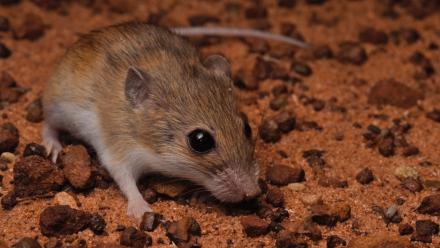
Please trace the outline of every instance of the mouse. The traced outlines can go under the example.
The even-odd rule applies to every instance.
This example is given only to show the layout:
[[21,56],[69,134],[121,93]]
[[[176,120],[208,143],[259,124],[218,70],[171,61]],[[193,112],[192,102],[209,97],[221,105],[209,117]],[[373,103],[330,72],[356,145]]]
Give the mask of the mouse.
[[[182,35],[195,35],[208,34],[229,35],[240,30],[233,30],[205,28],[183,28],[172,30],[139,22],[127,22],[92,31],[82,36],[68,49],[55,68],[46,85],[42,98],[44,117],[42,132],[43,143],[51,160],[55,163],[62,148],[58,135],[65,130],[93,147],[101,164],[110,174],[127,200],[127,214],[140,220],[144,213],[153,211],[149,204],[144,200],[136,184],[143,174],[156,173],[189,180],[205,188],[220,201],[234,203],[252,199],[261,193],[258,183],[259,169],[254,157],[255,140],[248,122],[239,110],[234,94],[230,65],[225,57],[215,54],[202,59],[194,47]],[[247,35],[275,39],[280,36],[247,30]]]

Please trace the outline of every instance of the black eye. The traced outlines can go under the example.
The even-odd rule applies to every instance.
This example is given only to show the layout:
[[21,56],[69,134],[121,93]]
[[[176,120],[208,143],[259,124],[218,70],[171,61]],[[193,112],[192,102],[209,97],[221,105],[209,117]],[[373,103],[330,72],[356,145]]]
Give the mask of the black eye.
[[247,139],[248,137],[248,139],[252,138],[252,130],[248,122],[246,120],[244,123],[244,133]]
[[188,141],[190,146],[192,150],[198,153],[206,153],[210,151],[215,148],[215,141],[211,134],[208,132],[202,129],[194,129],[188,136]]

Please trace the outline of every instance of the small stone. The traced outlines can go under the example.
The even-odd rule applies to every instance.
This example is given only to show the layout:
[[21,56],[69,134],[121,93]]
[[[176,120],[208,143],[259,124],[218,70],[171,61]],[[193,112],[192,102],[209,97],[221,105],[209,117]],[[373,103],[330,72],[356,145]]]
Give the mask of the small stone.
[[32,238],[26,237],[21,239],[18,242],[12,246],[12,248],[42,248],[40,244],[34,239]]
[[63,243],[58,239],[54,237],[50,237],[52,238],[49,238],[47,242],[45,243],[44,248],[63,248]]
[[288,103],[288,97],[285,95],[281,95],[275,98],[270,101],[269,105],[272,110],[277,111],[281,109],[287,105]]
[[0,126],[0,154],[4,153],[5,152],[14,152],[19,143],[19,132],[17,128],[11,123],[6,123]]
[[159,224],[162,217],[160,214],[149,212],[145,212],[142,218],[139,229],[142,231],[147,231],[149,232],[154,231]]
[[421,152],[420,151],[417,147],[413,146],[407,146],[409,147],[405,147],[402,153],[403,156],[407,157],[417,155]]
[[13,30],[14,38],[19,39],[27,39],[33,41],[38,39],[44,35],[45,29],[45,25],[41,17],[37,15],[29,13],[24,16],[24,19],[22,23],[21,23]]
[[283,221],[285,219],[289,218],[289,213],[286,209],[282,208],[278,208],[273,214],[271,218],[271,220],[279,223]]
[[328,59],[333,58],[334,55],[332,50],[331,49],[328,45],[320,45],[312,47],[313,58],[316,60],[321,59]]
[[149,187],[153,190],[158,194],[174,199],[176,198],[188,189],[188,185],[184,183],[178,182],[165,183],[165,182],[158,180],[154,180],[150,182]]
[[381,155],[385,157],[389,157],[395,154],[395,146],[394,139],[391,135],[390,137],[386,137],[380,140],[378,144],[378,150]]
[[267,234],[269,231],[269,223],[255,216],[245,216],[241,218],[241,223],[243,227],[243,229],[247,236],[251,237],[255,237]]
[[43,119],[43,111],[41,98],[38,98],[29,104],[26,108],[27,113],[26,116],[26,120],[27,120],[33,123],[37,123],[42,121]]
[[33,142],[26,145],[24,150],[23,153],[23,157],[27,157],[29,156],[36,155],[45,158],[47,157],[47,155],[45,147],[39,144]]
[[268,181],[272,184],[282,186],[284,186],[290,183],[296,183],[301,182],[305,180],[305,173],[303,169],[301,168],[294,168],[284,165],[278,165],[274,166],[269,166],[266,172],[266,177]]
[[417,179],[418,179],[419,175],[417,171],[412,167],[408,166],[400,166],[395,169],[394,174],[398,179],[402,181],[403,180],[408,178]]
[[92,173],[91,160],[89,155],[85,147],[81,145],[69,145],[62,150],[60,155],[60,159],[64,174],[69,182],[74,188],[79,189],[86,189],[94,186],[94,179]]
[[415,233],[411,238],[411,240],[416,241],[418,241],[426,243],[431,243],[432,241],[432,235],[435,235],[439,233],[439,225],[436,223],[430,220],[417,220],[416,223]]
[[269,119],[265,119],[261,124],[259,128],[259,134],[263,141],[267,143],[274,143],[278,142],[281,138],[281,132],[278,125],[275,121],[276,120]]
[[327,239],[326,245],[327,243],[327,248],[334,248],[342,246],[346,246],[347,244],[347,242],[338,236],[334,235],[330,235]]
[[393,42],[397,44],[404,42],[407,44],[412,44],[418,41],[421,37],[419,33],[416,29],[410,28],[400,28],[402,29],[392,31],[391,34],[392,39],[393,37]]
[[3,209],[8,210],[12,209],[17,203],[16,196],[14,192],[12,191],[3,196],[1,200],[1,204]]
[[368,168],[365,168],[359,172],[356,176],[356,180],[361,184],[367,184],[371,183],[374,179],[374,176],[372,171]]
[[284,229],[293,233],[300,237],[305,237],[309,238],[314,241],[318,241],[322,239],[322,233],[319,227],[314,223],[308,219],[304,220],[306,221],[297,222],[285,221],[283,224]]
[[440,123],[440,109],[433,109],[432,111],[427,113],[426,116],[428,118],[436,122]]
[[250,7],[245,10],[245,17],[248,19],[257,19],[266,18],[267,16],[267,9],[264,7],[259,5],[255,5]]
[[281,111],[274,119],[274,121],[278,124],[278,128],[281,132],[285,133],[289,133],[290,132],[294,129],[296,124],[296,120],[295,116],[292,112],[288,111]]
[[5,71],[1,71],[0,76],[0,88],[6,88],[15,87],[17,86],[16,82],[12,76],[7,72]]
[[15,164],[16,160],[16,156],[13,153],[9,152],[3,152],[2,154],[1,152],[0,158],[1,160],[6,162],[7,163],[11,164]]
[[419,192],[423,190],[423,186],[421,182],[417,179],[411,178],[406,178],[402,180],[401,184],[402,188],[404,188],[414,193]]
[[296,233],[285,230],[285,231],[280,232],[277,236],[275,244],[277,248],[297,248],[295,247],[302,248],[306,248],[309,246],[308,245],[304,238],[300,237],[298,237]]
[[282,191],[279,188],[275,187],[271,187],[267,192],[266,197],[266,201],[275,207],[279,207],[283,206],[284,202],[284,195]]
[[89,224],[88,225],[89,229],[93,231],[93,233],[99,235],[104,233],[106,225],[106,223],[104,219],[101,215],[97,214],[93,214],[90,218],[89,220]]
[[299,62],[294,62],[292,65],[292,69],[297,73],[302,76],[310,76],[312,73],[312,69],[307,64]]
[[3,16],[0,16],[0,32],[5,32],[9,31],[10,27],[10,23],[8,18]]
[[296,4],[296,0],[277,0],[277,2],[278,6],[286,8],[293,8]]
[[416,211],[422,214],[434,215],[435,216],[440,216],[440,194],[435,194],[426,197],[422,199],[422,201],[418,208],[417,207]]
[[399,230],[399,234],[403,236],[406,235],[412,234],[414,230],[412,226],[408,224],[400,224],[398,230]]
[[401,108],[406,109],[410,108],[416,105],[418,101],[424,99],[424,94],[420,91],[409,87],[404,84],[393,79],[379,80],[370,90],[368,97],[368,103],[376,105],[389,105]]
[[219,23],[220,21],[219,17],[202,14],[203,15],[197,15],[191,16],[188,18],[188,22],[189,22],[191,26],[202,26],[209,23]]
[[170,240],[177,244],[178,246],[182,244],[189,243],[187,242],[191,241],[192,236],[200,236],[201,234],[201,230],[199,225],[195,219],[190,217],[185,217],[177,221],[169,222],[165,224],[166,233]]
[[12,53],[11,51],[5,44],[0,42],[0,59],[5,59],[10,57]]
[[342,63],[347,64],[361,65],[365,63],[367,59],[367,55],[364,49],[358,44],[350,42],[344,42],[339,45],[339,50],[337,54],[336,55],[337,60]]
[[318,205],[322,205],[323,203],[322,197],[320,195],[316,195],[312,194],[310,195],[304,195],[301,199],[304,205],[309,206]]
[[148,235],[143,232],[140,231],[133,227],[128,227],[121,233],[120,240],[120,244],[123,245],[136,248],[143,248],[146,244]]
[[66,192],[62,191],[63,192],[58,192],[54,197],[54,202],[58,205],[67,205],[72,208],[74,209],[78,209],[78,205],[76,201],[73,196]]
[[325,176],[321,176],[318,181],[318,183],[320,186],[327,187],[340,188],[344,188],[348,187],[348,182],[345,180],[341,180],[337,178],[333,177]]
[[382,31],[376,29],[372,27],[368,27],[360,31],[359,35],[359,39],[361,42],[374,44],[378,45],[385,44],[388,42],[388,37],[386,33]]
[[14,177],[14,188],[17,196],[22,197],[41,195],[44,195],[51,192],[60,190],[63,185],[65,180],[63,172],[56,166],[49,161],[39,156],[32,155],[24,158],[15,165],[13,173]]
[[298,192],[303,192],[306,188],[306,186],[302,183],[291,183],[287,185],[287,189],[288,188],[293,191]]
[[143,195],[144,200],[145,200],[149,203],[151,204],[157,201],[157,193],[153,190],[149,188],[145,189],[147,190],[144,190],[142,195]]
[[432,179],[426,179],[424,182],[424,186],[428,188],[430,188],[434,190],[440,190],[440,180]]
[[90,214],[83,211],[73,209],[68,206],[64,205],[57,205],[55,206],[48,207],[41,212],[39,223],[42,234],[49,237],[53,236],[62,235],[67,235],[76,233],[87,228],[89,223]]

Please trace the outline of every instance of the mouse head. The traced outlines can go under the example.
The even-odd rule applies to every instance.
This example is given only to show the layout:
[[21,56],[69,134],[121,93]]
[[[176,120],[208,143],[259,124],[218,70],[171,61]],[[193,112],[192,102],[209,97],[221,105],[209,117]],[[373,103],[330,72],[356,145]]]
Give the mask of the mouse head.
[[136,138],[147,147],[154,147],[155,152],[162,162],[156,169],[167,175],[188,179],[207,188],[215,197],[224,202],[237,202],[253,198],[261,192],[257,182],[258,178],[258,169],[254,159],[254,141],[252,137],[252,131],[246,118],[239,111],[232,91],[233,85],[230,76],[230,65],[224,57],[217,55],[211,55],[201,63],[197,60],[193,63],[179,63],[171,59],[165,63],[159,63],[161,67],[150,71],[138,68],[130,68],[127,74],[125,89],[127,101],[136,114]]

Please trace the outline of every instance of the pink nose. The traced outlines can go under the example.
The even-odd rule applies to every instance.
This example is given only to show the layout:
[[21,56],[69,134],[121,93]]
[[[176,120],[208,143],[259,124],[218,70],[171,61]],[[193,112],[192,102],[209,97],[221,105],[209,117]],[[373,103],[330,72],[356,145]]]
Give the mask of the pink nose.
[[245,201],[253,199],[257,197],[261,194],[261,190],[258,185],[255,187],[252,188],[254,189],[249,190],[246,192],[245,192],[243,200]]

